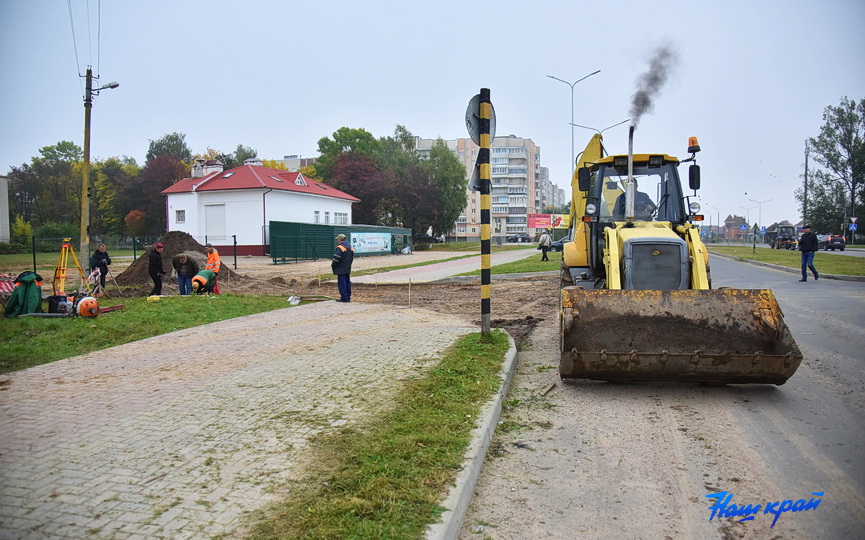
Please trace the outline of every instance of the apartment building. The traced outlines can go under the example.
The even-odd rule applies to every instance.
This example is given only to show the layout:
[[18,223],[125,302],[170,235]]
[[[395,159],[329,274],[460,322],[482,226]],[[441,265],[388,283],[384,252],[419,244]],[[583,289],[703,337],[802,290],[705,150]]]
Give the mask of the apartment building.
[[[517,233],[527,233],[534,236],[538,231],[528,228],[528,214],[545,212],[548,206],[555,206],[556,197],[560,197],[555,186],[549,182],[547,169],[540,166],[540,148],[530,139],[509,135],[502,137],[495,137],[490,147],[491,183],[491,235],[495,243],[497,237],[504,237]],[[448,236],[457,241],[480,240],[481,205],[480,193],[467,190],[467,204]],[[470,138],[444,140],[448,147],[466,167],[467,176],[471,175],[479,148]],[[428,154],[436,140],[417,137],[416,148],[421,157]]]

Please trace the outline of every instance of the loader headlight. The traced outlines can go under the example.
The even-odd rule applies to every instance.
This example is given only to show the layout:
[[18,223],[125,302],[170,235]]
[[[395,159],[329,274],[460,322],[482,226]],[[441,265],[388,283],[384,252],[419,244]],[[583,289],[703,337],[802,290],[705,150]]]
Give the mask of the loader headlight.
[[597,210],[596,204],[590,203],[586,205],[586,213],[590,215],[594,215]]
[[700,212],[701,208],[700,204],[697,202],[691,202],[689,205],[689,209],[691,214],[696,214]]

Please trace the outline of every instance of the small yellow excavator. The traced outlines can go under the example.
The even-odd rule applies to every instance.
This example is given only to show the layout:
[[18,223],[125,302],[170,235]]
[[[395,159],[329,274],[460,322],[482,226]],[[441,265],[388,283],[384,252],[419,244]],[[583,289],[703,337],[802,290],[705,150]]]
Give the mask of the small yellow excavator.
[[700,205],[684,192],[678,174],[678,165],[689,161],[689,187],[695,195],[700,186],[700,171],[694,155],[700,150],[696,137],[689,139],[690,158],[683,161],[666,154],[633,154],[634,126],[630,128],[627,155],[605,156],[602,135],[595,134],[578,160],[572,183],[571,240],[563,245],[560,317],[561,356],[560,377],[615,381],[654,380],[691,381],[712,384],[741,383],[784,384],[801,363],[801,353],[783,319],[779,305],[770,290],[712,289],[708,253],[699,235]]

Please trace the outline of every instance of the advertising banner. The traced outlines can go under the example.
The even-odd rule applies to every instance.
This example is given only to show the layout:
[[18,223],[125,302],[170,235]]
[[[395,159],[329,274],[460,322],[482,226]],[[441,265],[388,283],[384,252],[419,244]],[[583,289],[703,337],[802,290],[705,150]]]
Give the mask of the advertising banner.
[[555,228],[569,229],[571,225],[570,222],[570,216],[567,214],[552,214],[551,219],[552,227]]
[[549,228],[551,224],[551,214],[528,214],[527,224],[528,228],[540,228],[542,229]]
[[356,253],[390,253],[392,242],[391,233],[359,233],[351,232],[351,244]]

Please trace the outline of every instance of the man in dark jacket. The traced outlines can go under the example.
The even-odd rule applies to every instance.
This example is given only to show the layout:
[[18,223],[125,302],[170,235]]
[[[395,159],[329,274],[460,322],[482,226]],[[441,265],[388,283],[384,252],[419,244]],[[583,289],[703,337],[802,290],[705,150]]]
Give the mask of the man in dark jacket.
[[150,252],[148,262],[148,272],[155,285],[149,295],[151,296],[157,296],[162,294],[162,276],[166,274],[163,267],[162,258],[162,253],[164,249],[164,243],[158,242]]
[[111,263],[110,257],[106,250],[106,247],[104,243],[100,243],[90,259],[90,265],[91,271],[98,269],[100,273],[99,280],[100,289],[96,292],[99,294],[105,291],[105,284],[108,271],[108,267]]
[[814,257],[815,253],[818,249],[818,239],[816,235],[812,233],[810,225],[803,226],[804,232],[799,241],[799,249],[801,253],[801,264],[802,278],[798,281],[803,282],[807,282],[807,269],[812,270],[815,281],[819,279],[819,274],[813,264]]
[[354,251],[344,234],[339,234],[336,238],[337,244],[334,253],[331,265],[333,273],[337,276],[338,288],[340,295],[339,302],[350,302],[351,288],[350,273],[354,255]]
[[181,296],[188,295],[192,292],[192,279],[199,271],[199,267],[196,261],[190,257],[185,253],[182,252],[173,258],[172,265],[177,274],[179,291]]

